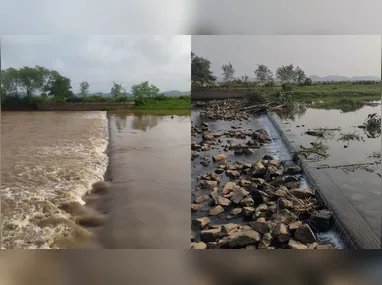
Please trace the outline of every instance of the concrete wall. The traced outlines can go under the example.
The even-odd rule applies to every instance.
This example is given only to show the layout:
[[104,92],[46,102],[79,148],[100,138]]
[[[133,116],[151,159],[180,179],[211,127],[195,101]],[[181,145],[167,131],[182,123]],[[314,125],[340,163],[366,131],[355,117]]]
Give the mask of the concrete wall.
[[89,102],[81,103],[67,102],[63,103],[47,102],[41,102],[36,105],[38,111],[103,111],[107,108],[130,109],[134,104],[134,102]]

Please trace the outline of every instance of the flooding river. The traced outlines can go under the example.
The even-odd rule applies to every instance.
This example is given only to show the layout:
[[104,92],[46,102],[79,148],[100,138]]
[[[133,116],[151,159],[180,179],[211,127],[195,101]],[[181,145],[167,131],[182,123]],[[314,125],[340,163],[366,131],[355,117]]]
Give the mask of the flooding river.
[[[180,236],[183,228],[189,230],[189,215],[181,215],[189,205],[190,171],[189,159],[190,155],[190,121],[188,116],[168,116],[146,113],[116,112],[108,114],[104,112],[2,112],[1,158],[2,222],[2,248],[52,248],[56,239],[66,235],[69,230],[65,223],[55,223],[54,226],[42,227],[36,222],[51,217],[63,217],[62,221],[75,220],[72,216],[59,209],[63,204],[72,201],[84,204],[83,195],[91,189],[92,183],[103,179],[110,158],[109,174],[112,179],[112,191],[106,195],[100,196],[106,218],[104,226],[87,228],[94,236],[101,248],[160,248],[183,247]],[[188,249],[190,239],[184,239]],[[151,226],[153,231],[146,231]],[[69,248],[64,246],[58,248]]]
[[82,203],[81,197],[91,188],[91,184],[102,179],[107,166],[107,156],[104,152],[107,146],[107,118],[105,112],[1,112],[1,183],[2,197],[1,202],[2,248],[50,248],[55,238],[65,234],[68,229],[64,224],[58,224],[53,227],[40,228],[35,221],[54,216],[61,216],[65,218],[70,218],[67,213],[58,209],[60,205],[69,201],[78,201]]

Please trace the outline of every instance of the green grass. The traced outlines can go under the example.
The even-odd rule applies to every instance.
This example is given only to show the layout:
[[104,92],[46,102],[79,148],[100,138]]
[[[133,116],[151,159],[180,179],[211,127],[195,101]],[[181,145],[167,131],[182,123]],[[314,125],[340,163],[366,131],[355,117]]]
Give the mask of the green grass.
[[298,101],[302,100],[324,100],[337,98],[342,97],[351,97],[357,100],[381,100],[381,88],[380,84],[372,84],[368,85],[360,84],[326,84],[324,85],[296,86],[292,91],[293,99]]
[[133,107],[134,110],[187,110],[191,111],[191,97],[189,96],[184,96],[180,97],[168,97],[164,100],[146,99],[142,104],[134,106]]

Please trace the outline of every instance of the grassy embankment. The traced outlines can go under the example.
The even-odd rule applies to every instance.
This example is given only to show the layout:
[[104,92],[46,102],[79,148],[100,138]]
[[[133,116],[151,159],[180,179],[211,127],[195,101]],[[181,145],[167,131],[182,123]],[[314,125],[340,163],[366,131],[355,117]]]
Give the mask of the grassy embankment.
[[293,99],[298,102],[302,102],[312,104],[310,107],[324,109],[341,109],[345,106],[361,106],[363,102],[381,100],[381,84],[375,84],[365,85],[363,84],[329,84],[325,85],[321,85],[301,86],[295,87],[292,93]]
[[99,96],[93,95],[95,96],[90,96],[66,98],[55,98],[53,97],[43,98],[39,96],[31,96],[30,98],[24,97],[8,97],[3,99],[2,106],[2,110],[35,110],[38,102],[50,102],[63,103],[68,102],[77,103],[98,102],[105,103],[105,111],[117,110],[119,108],[115,106],[108,106],[107,102],[134,102],[137,104],[131,109],[136,110],[170,110],[168,111],[180,110],[191,111],[191,96],[185,96],[173,97],[160,95],[153,98],[145,98],[141,100],[138,100],[132,97],[123,97],[115,98]]

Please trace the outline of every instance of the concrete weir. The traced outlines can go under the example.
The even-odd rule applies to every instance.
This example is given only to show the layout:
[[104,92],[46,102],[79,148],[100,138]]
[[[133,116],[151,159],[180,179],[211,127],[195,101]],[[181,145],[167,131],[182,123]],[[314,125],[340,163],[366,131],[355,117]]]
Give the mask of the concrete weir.
[[[303,170],[305,178],[310,186],[315,190],[318,197],[322,199],[333,213],[334,219],[334,230],[340,234],[341,241],[346,248],[355,249],[381,249],[381,241],[377,234],[370,226],[365,219],[348,200],[343,193],[344,189],[333,179],[329,176],[331,170],[317,169],[318,164],[304,159],[294,155],[294,160]],[[275,128],[279,133],[288,150],[293,154],[301,149],[301,144],[298,138],[287,130],[276,114],[268,112],[267,116]]]

